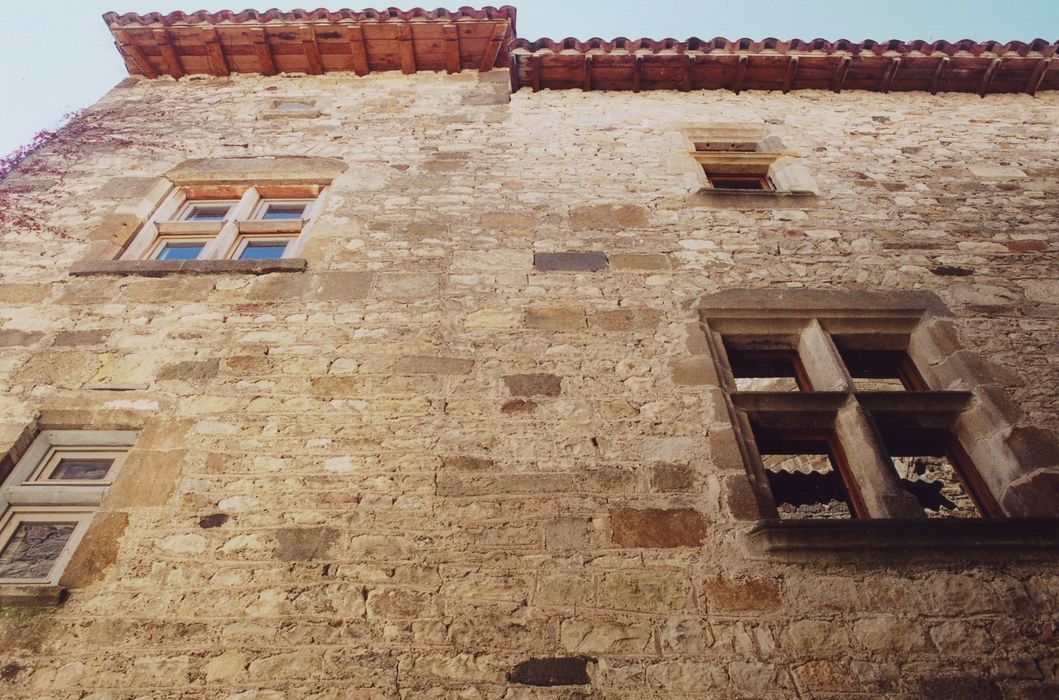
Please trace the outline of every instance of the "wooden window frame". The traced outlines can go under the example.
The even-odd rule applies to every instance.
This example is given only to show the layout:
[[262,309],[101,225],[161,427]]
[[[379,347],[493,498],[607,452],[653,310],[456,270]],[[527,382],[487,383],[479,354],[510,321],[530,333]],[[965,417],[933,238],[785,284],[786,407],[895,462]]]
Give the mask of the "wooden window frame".
[[[761,450],[760,445],[778,442],[787,443],[821,444],[826,445],[826,454],[834,470],[838,473],[847,494],[851,518],[865,518],[869,516],[860,487],[842,444],[833,432],[817,431],[777,430],[754,431],[755,444],[759,445],[757,456],[789,454],[793,455],[806,454],[820,454],[816,452],[780,452],[772,450]],[[766,471],[762,464],[762,471]]]

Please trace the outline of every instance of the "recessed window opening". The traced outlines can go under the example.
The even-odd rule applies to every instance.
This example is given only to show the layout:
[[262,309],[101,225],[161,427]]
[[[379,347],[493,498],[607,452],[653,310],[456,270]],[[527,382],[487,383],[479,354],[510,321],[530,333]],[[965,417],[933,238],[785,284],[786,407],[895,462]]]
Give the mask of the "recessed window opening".
[[902,487],[915,497],[929,518],[978,518],[1002,515],[999,506],[989,493],[969,457],[951,435],[932,431],[891,431],[884,432],[884,440]]
[[260,204],[255,217],[254,218],[262,220],[299,220],[303,218],[310,201],[277,201],[263,200]]
[[774,189],[771,184],[767,176],[756,176],[713,174],[707,172],[707,178],[712,187],[719,190],[755,190],[766,191]]
[[227,218],[228,214],[237,201],[190,201],[185,204],[177,219],[185,221],[210,222],[216,222],[223,221]]
[[726,349],[730,366],[734,377],[737,391],[759,391],[782,392],[811,391],[812,386],[798,353],[792,349],[743,349],[726,343]]
[[864,511],[848,488],[842,472],[847,472],[844,455],[836,439],[830,435],[793,433],[755,429],[755,439],[765,473],[781,519],[849,519]]
[[855,391],[924,391],[929,389],[905,351],[846,349],[840,348],[840,354],[853,382]]

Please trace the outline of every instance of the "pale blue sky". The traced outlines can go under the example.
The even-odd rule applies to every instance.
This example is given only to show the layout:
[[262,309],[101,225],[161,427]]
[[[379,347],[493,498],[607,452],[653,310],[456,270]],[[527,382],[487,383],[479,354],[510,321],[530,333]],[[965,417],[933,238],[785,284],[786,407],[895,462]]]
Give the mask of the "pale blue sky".
[[[524,38],[603,37],[698,38],[814,38],[863,40],[918,39],[1030,40],[1036,38],[1059,39],[1059,0],[892,0],[870,3],[847,0],[759,0],[739,2],[724,0],[525,0],[513,3],[518,8],[517,33]],[[0,51],[0,155],[29,140],[34,132],[54,126],[63,114],[93,103],[126,74],[101,17],[104,11],[149,11],[243,9],[244,0],[228,2],[140,0],[135,4],[117,4],[112,0],[51,0],[30,6],[23,0],[0,0],[0,6],[18,3],[18,12],[27,20],[9,24]],[[420,6],[436,7],[441,0],[428,0]],[[302,6],[319,7],[321,0],[311,0]],[[386,0],[378,6],[398,5],[398,0]],[[274,4],[269,0],[254,9],[267,9]],[[281,10],[300,6],[283,2]],[[472,3],[457,0],[451,7]]]

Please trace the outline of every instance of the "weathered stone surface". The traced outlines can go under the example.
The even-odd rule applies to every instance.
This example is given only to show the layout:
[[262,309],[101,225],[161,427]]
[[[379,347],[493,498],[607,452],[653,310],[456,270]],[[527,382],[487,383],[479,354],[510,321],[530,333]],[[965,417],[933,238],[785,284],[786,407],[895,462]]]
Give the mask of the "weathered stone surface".
[[637,270],[650,271],[667,270],[671,268],[669,256],[661,253],[610,253],[609,258],[609,265],[616,270]]
[[532,658],[517,665],[508,675],[508,680],[514,684],[546,687],[555,686],[586,685],[591,682],[587,669],[589,663],[594,660],[587,657],[559,657],[555,658]]
[[674,384],[688,386],[719,385],[719,381],[711,358],[702,356],[688,358],[680,357],[671,359],[669,365]]
[[276,554],[277,558],[283,561],[302,561],[326,558],[331,548],[337,539],[339,532],[336,528],[328,527],[312,527],[310,528],[289,528],[281,529],[276,532],[277,548]]
[[127,528],[129,520],[128,514],[123,512],[103,512],[96,515],[66,567],[60,580],[60,585],[64,587],[74,589],[83,587],[100,579],[117,558],[121,538]]
[[560,395],[562,379],[555,375],[540,373],[512,375],[502,377],[505,384],[511,394],[515,396],[539,396],[554,397]]
[[644,227],[647,223],[646,210],[643,206],[614,204],[602,204],[576,207],[571,210],[571,224],[575,230],[623,230],[629,228]]
[[328,183],[348,168],[342,160],[335,158],[292,156],[203,158],[187,160],[166,172],[164,177],[179,185],[236,183],[243,182],[296,181]]
[[657,311],[648,309],[621,309],[597,312],[590,315],[589,320],[590,326],[600,328],[606,331],[653,331],[661,321],[661,313]]
[[610,518],[614,543],[622,547],[649,548],[694,547],[702,544],[707,534],[706,522],[700,512],[690,509],[645,509],[622,508],[610,510]]
[[122,247],[135,235],[144,222],[141,218],[132,214],[109,214],[104,216],[100,224],[89,232],[87,238],[93,241],[107,241]]
[[463,325],[468,329],[509,329],[516,328],[521,324],[523,315],[521,311],[513,309],[483,309],[468,314]]
[[584,310],[579,308],[555,307],[557,308],[535,308],[527,309],[525,313],[525,324],[527,328],[542,330],[574,330],[582,328],[586,325],[586,318]]
[[376,276],[374,294],[390,300],[406,302],[439,297],[440,292],[440,279],[438,275],[426,273],[381,273]]
[[218,359],[186,361],[164,366],[159,370],[157,378],[161,380],[203,381],[213,378],[217,375],[220,363]]
[[777,579],[758,577],[734,578],[723,576],[715,576],[705,580],[702,587],[708,610],[715,612],[732,613],[755,612],[771,612],[779,609],[781,605],[780,586]]
[[607,254],[600,251],[591,251],[579,252],[569,251],[552,253],[544,252],[534,253],[533,264],[536,269],[543,271],[597,271],[605,269],[608,264]]
[[418,355],[416,356],[406,356],[399,359],[395,366],[395,372],[399,374],[429,374],[452,375],[465,375],[470,373],[474,365],[474,359]]

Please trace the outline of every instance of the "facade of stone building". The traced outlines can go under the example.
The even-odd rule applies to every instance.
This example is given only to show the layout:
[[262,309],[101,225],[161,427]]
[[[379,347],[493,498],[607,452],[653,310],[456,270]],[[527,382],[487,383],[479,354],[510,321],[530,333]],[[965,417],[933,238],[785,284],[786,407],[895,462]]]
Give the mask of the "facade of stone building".
[[1059,340],[1059,77],[1054,44],[811,46],[522,42],[514,39],[513,11],[107,17],[132,74],[0,183],[0,474],[0,695],[16,698],[701,698],[1042,698],[1059,696],[1059,452],[1055,441]]

